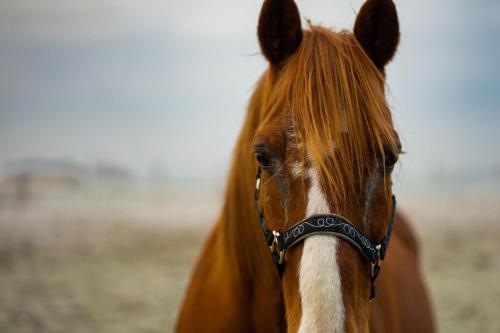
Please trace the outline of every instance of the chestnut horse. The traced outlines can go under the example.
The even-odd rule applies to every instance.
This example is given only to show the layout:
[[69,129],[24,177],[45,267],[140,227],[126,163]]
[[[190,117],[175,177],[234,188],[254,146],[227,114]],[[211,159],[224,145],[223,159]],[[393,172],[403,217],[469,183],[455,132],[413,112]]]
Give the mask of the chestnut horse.
[[[343,31],[337,32],[309,24],[308,30],[302,30],[299,12],[293,0],[264,0],[258,25],[258,36],[262,52],[269,62],[269,67],[259,81],[250,101],[243,128],[236,144],[222,211],[195,267],[176,326],[178,332],[434,332],[434,326],[430,304],[420,270],[416,239],[405,221],[398,213],[392,221],[391,171],[402,149],[385,96],[385,67],[395,54],[399,39],[399,24],[393,0],[367,0],[358,14],[353,32]],[[264,220],[269,229],[282,232],[304,219],[318,214],[340,217],[376,245],[393,231],[388,252],[376,281],[377,297],[370,303],[373,267],[352,243],[334,234],[312,234],[284,253],[282,274],[278,274],[259,222]],[[255,177],[258,170],[262,171],[259,197],[254,198]]]

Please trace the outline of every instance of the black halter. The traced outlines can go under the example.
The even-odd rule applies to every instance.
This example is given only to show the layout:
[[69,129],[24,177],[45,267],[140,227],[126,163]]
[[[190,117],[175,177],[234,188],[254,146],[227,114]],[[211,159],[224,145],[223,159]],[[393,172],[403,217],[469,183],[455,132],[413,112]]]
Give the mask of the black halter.
[[369,261],[370,265],[371,290],[370,301],[375,297],[375,281],[380,271],[380,264],[385,258],[392,232],[393,220],[396,204],[396,200],[394,194],[392,197],[392,210],[385,235],[380,243],[375,243],[369,239],[346,218],[337,214],[322,214],[310,216],[283,232],[268,229],[265,219],[263,210],[258,206],[261,178],[261,170],[259,166],[257,173],[254,197],[258,210],[260,223],[268,246],[270,247],[272,259],[280,276],[282,275],[284,267],[284,257],[286,250],[296,245],[309,236],[320,234],[332,234],[341,238],[347,241],[352,245]]

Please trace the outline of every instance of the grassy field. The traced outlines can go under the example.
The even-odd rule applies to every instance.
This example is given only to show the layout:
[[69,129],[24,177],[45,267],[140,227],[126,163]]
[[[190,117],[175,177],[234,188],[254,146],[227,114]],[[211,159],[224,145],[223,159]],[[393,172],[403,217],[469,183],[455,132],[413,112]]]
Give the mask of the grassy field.
[[[0,255],[0,332],[168,332],[172,326],[177,306],[187,282],[189,270],[202,238],[199,233],[173,234],[164,230],[141,230],[129,225],[115,225],[88,229],[88,227],[61,231],[51,239],[37,240],[28,240],[21,238],[10,238],[5,230],[1,230]],[[89,235],[89,230],[100,233],[99,239]],[[73,237],[71,242],[65,241],[64,237]]]
[[[0,210],[0,332],[167,332],[171,331],[178,306],[188,280],[190,270],[206,232],[188,228],[183,229],[167,228],[156,225],[142,225],[111,219],[105,221],[89,217],[82,213],[75,216],[51,215],[42,219],[44,223],[36,223],[38,214],[25,215]],[[488,223],[480,223],[476,220],[456,224],[436,220],[437,228],[429,223],[417,226],[422,241],[424,270],[430,287],[440,332],[500,332],[500,257],[497,250],[500,243],[500,228],[493,215]]]

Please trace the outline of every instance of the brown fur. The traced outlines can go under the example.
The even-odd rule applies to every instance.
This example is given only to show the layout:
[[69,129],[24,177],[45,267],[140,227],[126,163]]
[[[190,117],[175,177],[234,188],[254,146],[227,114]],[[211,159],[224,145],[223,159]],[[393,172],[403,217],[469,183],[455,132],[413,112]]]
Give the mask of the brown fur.
[[204,248],[196,266],[182,306],[176,328],[176,332],[284,332],[284,311],[281,284],[276,274],[259,226],[253,196],[256,167],[251,144],[257,128],[263,117],[262,103],[267,97],[270,87],[266,75],[260,82],[250,102],[244,125],[237,142],[225,195],[226,199],[218,222]]
[[412,227],[408,221],[403,214],[399,213],[400,214],[396,214],[394,224],[394,232],[398,234],[400,238],[402,243],[407,247],[410,252],[418,256],[420,251],[418,241]]
[[[291,128],[302,146],[301,156],[305,156],[305,149],[324,177],[324,183],[331,185],[329,189],[336,202],[344,201],[347,197],[356,193],[348,193],[350,189],[356,192],[362,191],[365,185],[365,166],[376,156],[383,157],[388,149],[398,155],[400,146],[397,135],[393,128],[391,116],[384,94],[383,76],[373,65],[352,34],[346,31],[337,33],[321,27],[312,26],[310,31],[305,31],[301,46],[286,64],[275,80],[272,92],[264,106],[268,110],[261,128],[269,128],[271,123],[283,113],[283,109],[289,112]],[[350,136],[344,135],[346,125]]]
[[[384,76],[367,50],[359,43],[359,36],[345,31],[337,33],[324,28],[312,26],[301,34],[301,41],[294,51],[282,32],[294,34],[292,29],[280,27],[277,34],[272,20],[278,20],[278,26],[286,22],[277,18],[282,9],[288,18],[295,5],[292,1],[266,0],[259,24],[259,36],[264,53],[271,63],[270,69],[262,76],[250,101],[244,125],[237,142],[230,171],[222,213],[198,260],[177,323],[176,332],[296,332],[300,326],[301,303],[298,285],[298,274],[302,250],[301,244],[286,253],[286,266],[282,280],[277,275],[259,225],[253,194],[257,164],[254,159],[252,145],[257,142],[271,152],[275,166],[275,172],[263,176],[260,205],[264,209],[269,227],[280,231],[303,219],[307,202],[306,194],[310,185],[305,170],[312,165],[318,170],[323,188],[333,211],[344,215],[375,241],[382,239],[390,212],[391,183],[390,172],[383,167],[387,152],[398,155],[400,147],[384,94]],[[346,332],[433,332],[432,314],[418,265],[415,237],[397,214],[389,253],[377,283],[378,297],[372,304],[368,302],[370,289],[368,264],[349,243],[339,241],[338,262],[341,273]],[[381,178],[374,192],[370,210],[370,224],[363,224],[363,208],[366,179],[374,172],[380,172]],[[303,172],[298,178],[292,175],[293,164],[299,163]],[[266,36],[285,40],[285,44],[269,42]],[[370,6],[389,2],[369,0]],[[359,14],[372,13],[373,7],[368,7]],[[289,45],[276,52],[275,45]]]

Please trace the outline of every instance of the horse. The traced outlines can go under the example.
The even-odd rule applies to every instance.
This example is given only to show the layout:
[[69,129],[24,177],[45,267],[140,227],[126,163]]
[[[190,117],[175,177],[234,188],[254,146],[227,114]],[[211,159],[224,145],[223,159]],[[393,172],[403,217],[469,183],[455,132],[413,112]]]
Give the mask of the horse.
[[222,209],[219,217],[204,245],[196,265],[177,319],[176,332],[434,332],[434,323],[430,301],[420,267],[418,242],[409,224],[399,211],[394,214],[391,174],[402,148],[385,95],[385,68],[396,52],[400,35],[396,7],[392,0],[367,0],[357,14],[353,31],[335,31],[309,23],[306,29],[302,28],[299,11],[293,0],[264,0],[257,30],[261,51],[270,64],[259,80],[249,102],[245,120],[234,150]]

